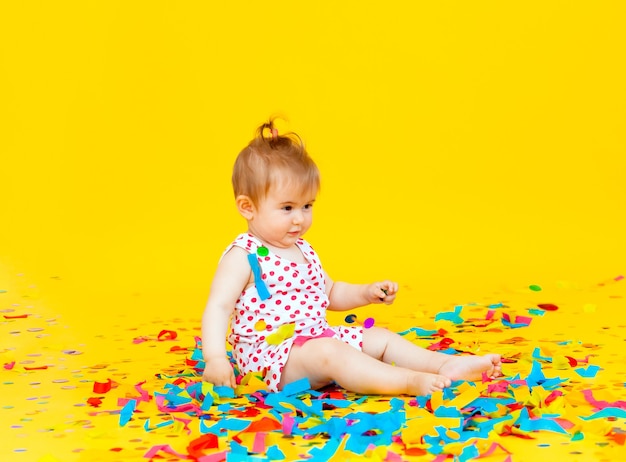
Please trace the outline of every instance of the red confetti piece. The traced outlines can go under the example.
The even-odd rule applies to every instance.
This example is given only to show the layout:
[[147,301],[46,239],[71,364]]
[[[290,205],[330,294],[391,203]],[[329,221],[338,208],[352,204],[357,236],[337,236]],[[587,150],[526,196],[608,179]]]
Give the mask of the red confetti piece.
[[565,357],[568,361],[571,367],[574,367],[578,365],[578,361],[574,358],[569,356],[565,356]]
[[192,367],[197,365],[199,361],[197,360],[192,360],[188,358],[186,358],[185,361],[188,366],[192,366]]
[[112,386],[112,381],[113,380],[109,379],[105,383],[99,382],[94,382],[93,387],[93,392],[98,394],[102,394],[106,393],[111,390]]
[[199,459],[205,455],[204,451],[211,449],[218,449],[218,437],[214,434],[209,433],[201,436],[191,441],[187,447],[187,451],[189,455],[194,459]]
[[95,407],[99,407],[102,403],[102,399],[100,398],[94,397],[87,399],[87,402],[90,406]]
[[427,347],[427,349],[432,351],[445,350],[452,344],[455,343],[453,339],[449,338],[445,337],[447,338],[444,338],[440,341],[433,344]]
[[559,397],[564,395],[563,394],[562,391],[558,390],[555,390],[550,393],[550,394],[545,400],[545,404],[548,405]]
[[177,334],[175,331],[167,330],[163,330],[158,334],[157,339],[158,341],[171,340],[173,340],[177,338]]
[[276,420],[268,417],[264,417],[259,420],[252,422],[242,433],[265,432],[282,429],[282,424]]
[[616,433],[612,432],[607,435],[607,436],[618,444],[622,446],[624,446],[624,445],[626,441],[626,433]]
[[24,367],[25,370],[43,370],[48,369],[48,366],[46,364],[45,366],[29,367]]
[[549,304],[538,304],[537,306],[542,309],[548,311],[555,311],[559,308],[556,305],[548,303]]
[[3,315],[5,319],[21,319],[26,318],[30,315],[26,314],[21,314],[23,315]]
[[182,346],[174,345],[176,346],[172,346],[169,351],[172,352],[177,352],[181,351],[185,352],[189,351],[189,349],[185,347],[180,347]]
[[240,418],[245,417],[254,417],[260,414],[260,410],[256,408],[250,407],[244,411],[236,410],[238,409],[233,409],[229,411],[229,414]]

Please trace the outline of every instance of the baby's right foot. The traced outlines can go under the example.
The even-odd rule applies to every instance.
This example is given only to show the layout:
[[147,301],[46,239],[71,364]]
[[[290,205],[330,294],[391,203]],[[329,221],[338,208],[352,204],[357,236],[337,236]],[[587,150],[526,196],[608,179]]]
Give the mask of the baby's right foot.
[[408,394],[416,396],[426,396],[438,391],[441,391],[445,388],[451,386],[451,380],[447,377],[442,375],[420,372],[414,372],[408,379]]

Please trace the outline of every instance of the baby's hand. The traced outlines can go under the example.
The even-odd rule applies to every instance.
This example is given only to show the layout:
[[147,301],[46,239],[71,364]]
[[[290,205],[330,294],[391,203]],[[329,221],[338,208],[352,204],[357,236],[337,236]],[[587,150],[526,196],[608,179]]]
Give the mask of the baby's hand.
[[396,294],[398,290],[398,284],[394,282],[389,281],[385,281],[372,283],[368,287],[368,297],[369,303],[383,303],[388,305],[393,303],[396,297]]
[[231,365],[229,360],[225,357],[215,357],[211,358],[207,358],[204,372],[203,373],[203,380],[217,386],[227,386],[232,388],[236,388],[236,381],[232,366]]

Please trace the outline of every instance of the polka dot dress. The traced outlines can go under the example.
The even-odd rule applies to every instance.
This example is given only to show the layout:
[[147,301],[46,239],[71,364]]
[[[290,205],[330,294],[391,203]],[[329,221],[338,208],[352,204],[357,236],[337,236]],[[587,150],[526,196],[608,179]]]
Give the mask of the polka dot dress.
[[[254,284],[242,292],[236,303],[234,315],[231,321],[231,332],[228,339],[233,348],[233,353],[242,374],[262,371],[269,390],[274,392],[278,391],[282,371],[296,338],[332,336],[343,341],[360,350],[362,346],[362,337],[363,331],[361,327],[336,326],[331,329],[326,319],[326,310],[329,304],[329,300],[325,292],[325,282],[319,258],[311,246],[304,239],[299,239],[296,244],[302,252],[308,263],[300,264],[289,261],[271,252],[256,252],[263,244],[251,234],[245,233],[238,236],[224,253],[228,252],[233,246],[241,247],[249,253],[256,254],[261,270],[262,279],[270,293],[270,297],[262,301]],[[284,338],[280,335],[288,324],[293,324],[293,335]]]

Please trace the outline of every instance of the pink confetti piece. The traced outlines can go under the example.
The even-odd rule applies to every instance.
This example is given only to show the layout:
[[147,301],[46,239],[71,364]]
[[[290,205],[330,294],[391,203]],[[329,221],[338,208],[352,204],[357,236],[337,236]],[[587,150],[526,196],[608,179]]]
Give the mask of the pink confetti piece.
[[366,329],[368,329],[374,326],[375,322],[375,321],[372,317],[365,319],[363,323],[363,327]]
[[508,454],[512,453],[500,444],[495,442],[491,444],[490,448],[479,456],[478,458],[482,458],[487,457],[493,454],[497,449],[501,449],[503,451]]
[[10,361],[12,362],[5,363],[3,367],[4,367],[5,370],[9,370],[13,369],[16,363],[14,362],[16,361]]
[[226,460],[227,451],[223,451],[223,452],[208,455],[197,458],[197,462],[221,462]]
[[252,452],[257,453],[264,453],[266,450],[266,438],[267,434],[264,432],[260,432],[255,434],[255,437],[252,449]]
[[613,402],[603,401],[605,400],[599,401],[594,398],[593,393],[591,389],[587,389],[582,391],[583,395],[587,401],[595,408],[599,410],[612,407],[614,408],[618,408],[626,410],[626,401],[621,400]]
[[168,445],[155,445],[144,454],[144,458],[150,459],[154,458],[161,452],[175,456],[181,459],[188,460],[190,458],[186,455],[178,452],[173,449]]
[[138,397],[138,401],[142,401],[149,402],[151,398],[150,394],[145,390],[141,387],[147,382],[143,381],[135,385],[135,389],[139,392],[140,396]]
[[289,414],[284,414],[282,424],[282,431],[285,436],[290,436],[292,433],[293,428],[295,424],[295,419]]

